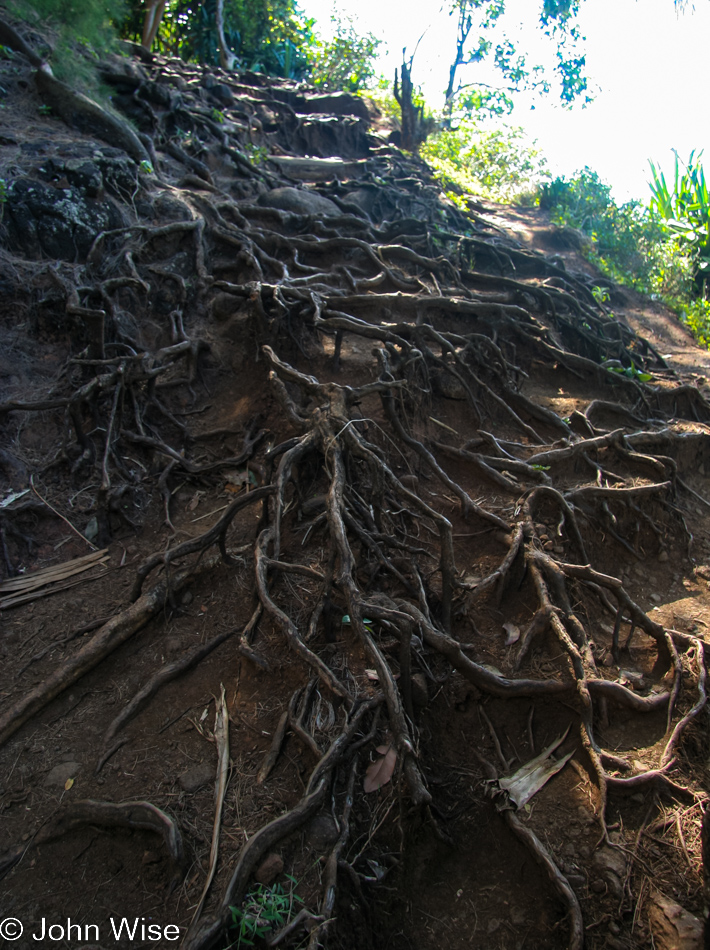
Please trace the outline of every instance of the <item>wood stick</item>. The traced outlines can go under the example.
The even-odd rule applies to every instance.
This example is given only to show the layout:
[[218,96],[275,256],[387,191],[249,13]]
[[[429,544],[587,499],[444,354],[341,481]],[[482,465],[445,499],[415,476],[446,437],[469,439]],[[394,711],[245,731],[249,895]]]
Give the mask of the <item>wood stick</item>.
[[221,683],[221,697],[215,713],[214,736],[218,752],[218,765],[215,788],[215,814],[211,846],[209,872],[199,901],[192,918],[192,923],[199,918],[216,871],[219,849],[219,840],[223,805],[226,792],[229,768],[229,716],[226,701],[224,687]]

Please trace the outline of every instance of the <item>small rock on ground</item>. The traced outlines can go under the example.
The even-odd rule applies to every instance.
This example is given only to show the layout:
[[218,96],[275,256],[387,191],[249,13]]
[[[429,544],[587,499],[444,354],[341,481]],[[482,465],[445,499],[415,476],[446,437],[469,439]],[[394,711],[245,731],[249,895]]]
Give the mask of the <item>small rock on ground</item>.
[[255,873],[255,880],[259,883],[268,886],[283,872],[284,866],[283,860],[278,854],[270,853],[266,857]]
[[81,763],[73,761],[61,763],[54,767],[48,774],[45,780],[45,784],[60,787],[64,787],[68,779],[75,778],[81,767]]
[[207,783],[214,780],[215,776],[215,768],[206,764],[200,764],[188,770],[180,776],[179,781],[180,788],[189,793],[194,792]]
[[653,890],[648,908],[648,916],[656,950],[702,950],[704,945],[703,934],[703,925],[701,921],[678,904],[661,893]]
[[317,815],[310,823],[307,828],[306,835],[306,843],[315,850],[321,852],[327,851],[334,844],[338,837],[338,832],[334,819],[329,815]]

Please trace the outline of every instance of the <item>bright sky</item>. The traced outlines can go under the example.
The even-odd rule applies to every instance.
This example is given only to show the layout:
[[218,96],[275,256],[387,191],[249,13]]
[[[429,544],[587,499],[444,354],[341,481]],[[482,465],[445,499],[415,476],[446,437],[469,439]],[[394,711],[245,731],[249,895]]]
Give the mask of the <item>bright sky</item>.
[[[611,185],[616,199],[648,198],[649,158],[660,164],[668,177],[674,163],[673,148],[684,158],[710,145],[710,98],[708,94],[708,44],[710,40],[710,0],[696,0],[695,10],[689,4],[683,14],[676,14],[672,0],[584,0],[579,18],[587,59],[587,72],[595,101],[584,109],[576,105],[571,111],[558,106],[553,95],[543,98],[521,102],[507,121],[524,127],[539,144],[553,173],[571,175],[586,163]],[[406,46],[409,56],[424,33],[416,54],[412,77],[433,107],[440,106],[448,79],[448,67],[455,51],[456,20],[448,15],[441,0],[337,0],[300,0],[300,7],[326,34],[334,7],[354,19],[359,32],[372,32],[382,40],[379,69],[391,78]],[[545,48],[550,49],[537,26],[540,0],[509,0],[505,22],[519,29],[520,46],[541,62]],[[705,157],[710,163],[710,146]]]

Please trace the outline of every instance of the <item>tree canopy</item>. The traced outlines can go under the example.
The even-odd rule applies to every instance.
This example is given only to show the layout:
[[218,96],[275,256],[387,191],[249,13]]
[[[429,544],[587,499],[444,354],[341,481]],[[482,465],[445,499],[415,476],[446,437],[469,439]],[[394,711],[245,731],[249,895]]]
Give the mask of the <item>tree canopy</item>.
[[[512,95],[524,89],[536,89],[544,93],[552,92],[553,78],[543,66],[529,64],[526,52],[518,47],[505,30],[506,0],[449,0],[449,15],[457,19],[457,29],[455,51],[450,64],[444,111],[449,123],[455,110],[470,114],[482,108],[499,114],[512,108]],[[539,17],[540,27],[554,44],[556,61],[554,71],[562,102],[569,105],[583,97],[588,102],[585,57],[579,47],[583,40],[576,19],[581,0],[543,0]],[[486,61],[490,62],[500,79],[500,84],[484,83],[475,78],[465,82],[460,71]]]

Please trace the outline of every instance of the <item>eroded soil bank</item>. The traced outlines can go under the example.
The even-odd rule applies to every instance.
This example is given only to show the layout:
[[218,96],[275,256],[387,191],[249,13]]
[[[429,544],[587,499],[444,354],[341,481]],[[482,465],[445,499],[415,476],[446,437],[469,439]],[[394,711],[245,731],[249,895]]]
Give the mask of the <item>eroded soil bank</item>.
[[[444,199],[424,164],[394,149],[363,100],[151,57],[117,57],[104,66],[116,110],[133,121],[149,165],[85,125],[79,132],[43,105],[31,62],[19,52],[0,63],[4,102],[0,155],[6,184],[0,263],[1,568],[0,800],[1,910],[26,928],[9,946],[96,946],[227,947],[239,941],[230,906],[249,938],[257,911],[272,918],[267,945],[412,948],[700,947],[704,905],[700,834],[708,777],[705,644],[708,626],[710,455],[707,356],[659,305],[612,285],[608,307],[597,304],[591,288],[607,283],[540,213],[484,205],[466,214]],[[505,781],[538,756],[548,781],[521,789]]]

